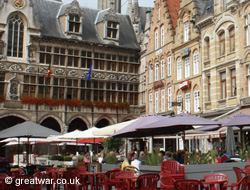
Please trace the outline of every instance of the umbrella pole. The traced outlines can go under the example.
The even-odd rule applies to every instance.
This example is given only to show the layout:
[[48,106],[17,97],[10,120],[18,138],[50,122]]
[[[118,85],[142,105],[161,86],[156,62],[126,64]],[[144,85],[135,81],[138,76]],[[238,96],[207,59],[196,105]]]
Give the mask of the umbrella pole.
[[242,128],[244,127],[240,126],[240,133],[241,145],[242,151],[244,147],[243,146],[243,137]]
[[219,132],[219,150],[221,150],[221,132]]
[[19,166],[19,150],[20,146],[19,148],[20,141],[20,137],[18,137],[18,144],[17,149],[18,161],[18,168]]
[[184,153],[184,164],[186,165],[187,164],[186,153],[185,139],[185,131],[183,131],[184,137],[183,135],[183,139]]
[[27,160],[27,167],[29,164],[29,137],[27,137],[28,146],[27,149],[27,156],[26,154]]

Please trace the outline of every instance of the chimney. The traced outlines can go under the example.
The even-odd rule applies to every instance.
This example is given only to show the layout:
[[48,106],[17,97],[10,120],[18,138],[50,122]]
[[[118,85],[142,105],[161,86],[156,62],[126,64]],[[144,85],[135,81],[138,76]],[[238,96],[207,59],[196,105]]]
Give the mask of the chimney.
[[134,13],[135,17],[138,17],[139,15],[139,5],[138,0],[134,0]]

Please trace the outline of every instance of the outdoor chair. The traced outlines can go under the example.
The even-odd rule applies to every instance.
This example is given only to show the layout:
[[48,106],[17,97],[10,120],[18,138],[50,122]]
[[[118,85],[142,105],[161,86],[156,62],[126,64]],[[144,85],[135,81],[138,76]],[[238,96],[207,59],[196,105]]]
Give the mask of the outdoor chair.
[[5,178],[8,176],[7,173],[0,173],[0,189],[2,190],[7,189],[7,184],[5,182]]
[[[88,186],[87,181],[85,177],[80,177],[82,176],[78,175],[72,171],[70,169],[69,171],[65,171],[63,174],[63,175],[66,180],[65,186],[65,190],[67,190],[74,189],[72,190],[79,189],[88,190]],[[76,182],[76,178],[81,179],[79,180],[80,184],[74,182]]]
[[[43,183],[38,184],[40,183],[36,183],[32,185],[34,186],[33,187],[32,190],[42,190],[43,188]],[[33,171],[36,173],[33,174],[33,178],[36,178],[40,180],[42,179],[43,175],[40,171]]]
[[135,189],[146,190],[156,190],[157,188],[157,184],[159,180],[160,177],[159,174],[143,174],[138,177],[136,183],[137,181],[137,186],[138,188]]
[[178,161],[172,160],[169,160],[161,162],[161,170],[160,175],[163,176],[169,175],[175,179],[175,180],[179,180],[184,179],[184,166],[181,166]]
[[232,183],[231,185],[227,185],[223,186],[223,190],[250,190],[248,183],[249,179],[250,181],[250,176],[245,176],[245,177],[240,180],[240,181],[236,183]]
[[137,167],[130,165],[128,166],[126,166],[122,169],[125,171],[131,171],[135,173],[140,173],[139,169]]
[[[228,176],[227,175],[218,173],[219,174],[207,174],[202,178],[203,182],[210,181],[223,180],[223,181],[225,180],[226,182],[222,184],[218,183],[213,184],[216,190],[218,189],[219,190],[221,185],[222,186],[223,186],[228,184],[229,180]],[[211,184],[202,184],[209,189],[211,188],[209,188]]]
[[237,181],[238,182],[239,182],[243,179],[242,178],[246,176],[246,173],[241,169],[237,167],[233,167],[233,169],[236,175]]
[[189,179],[191,180],[179,180],[175,181],[175,183],[174,184],[176,189],[179,190],[202,190],[207,189],[207,188],[203,186],[202,182],[199,180],[193,180]]
[[[132,171],[123,171],[121,172],[117,172],[116,174],[116,178],[118,178],[117,181],[116,188],[117,190],[121,190],[126,189],[128,185],[127,184],[131,182],[130,187],[131,185],[133,190],[134,188],[134,183],[130,181],[133,181],[129,179],[126,179],[126,177],[134,177],[135,175],[136,174]],[[119,177],[124,177],[124,179],[119,179]]]
[[175,189],[174,185],[175,181],[171,176],[163,176],[165,177],[161,177],[160,180],[160,189],[165,190],[175,190]]
[[[61,173],[60,168],[46,168],[45,178],[47,178],[56,182],[58,178],[62,177],[61,176]],[[55,189],[59,189],[60,187],[60,185],[58,184],[47,184],[47,190]]]
[[109,190],[110,189],[114,186],[114,188],[119,181],[116,179],[116,175],[118,172],[122,172],[123,171],[119,168],[115,168],[115,169],[107,171],[105,174],[99,175],[97,176],[96,181],[97,179],[96,184],[97,188],[101,187],[100,186],[104,187],[105,190]]
[[244,168],[244,172],[249,175],[250,173],[250,165],[245,165]]
[[7,172],[8,175],[11,176],[18,176],[23,174],[23,170],[19,169],[18,170],[12,171]]

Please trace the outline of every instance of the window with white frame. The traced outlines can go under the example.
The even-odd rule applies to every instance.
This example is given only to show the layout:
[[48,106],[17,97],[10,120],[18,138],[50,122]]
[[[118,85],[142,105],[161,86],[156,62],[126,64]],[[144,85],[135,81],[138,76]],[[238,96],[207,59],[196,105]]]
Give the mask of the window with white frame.
[[171,110],[172,108],[172,89],[170,86],[168,89],[168,110]]
[[185,78],[190,77],[190,58],[188,57],[186,58],[185,59]]
[[187,42],[189,39],[189,22],[188,21],[184,23],[184,42]]
[[155,67],[155,81],[158,81],[159,79],[159,64],[160,63],[156,62]]
[[250,44],[250,14],[247,14],[245,17],[245,21],[246,21],[245,25],[246,39],[246,45],[249,46]]
[[194,112],[199,112],[200,110],[200,96],[199,91],[195,91],[194,94]]
[[191,112],[191,100],[190,93],[186,93],[188,94],[185,94],[185,111],[189,113]]
[[158,44],[158,31],[156,29],[155,34],[155,49],[158,49],[159,45]]
[[182,78],[182,64],[180,60],[178,61],[177,62],[177,80],[181,80]]
[[150,65],[149,70],[149,83],[152,83],[153,81],[153,67],[154,66]]
[[183,96],[179,95],[177,97],[177,102],[181,103],[181,105],[178,105],[177,108],[177,114],[180,114],[182,111],[182,97]]
[[162,89],[161,94],[161,111],[164,112],[165,112],[165,89]]
[[158,113],[159,111],[159,101],[158,92],[159,91],[155,92],[155,113]]
[[193,59],[193,71],[194,75],[195,75],[199,73],[199,54],[197,53],[198,54],[194,54]]
[[165,59],[162,59],[161,62],[161,79],[164,79],[165,77],[166,66],[165,65]]
[[161,47],[164,46],[165,37],[164,32],[164,26],[165,25],[161,26]]
[[153,111],[153,100],[152,93],[150,93],[149,96],[149,112],[152,113]]
[[172,69],[171,71],[172,66],[171,61],[171,56],[168,56],[168,76],[171,76],[171,73]]

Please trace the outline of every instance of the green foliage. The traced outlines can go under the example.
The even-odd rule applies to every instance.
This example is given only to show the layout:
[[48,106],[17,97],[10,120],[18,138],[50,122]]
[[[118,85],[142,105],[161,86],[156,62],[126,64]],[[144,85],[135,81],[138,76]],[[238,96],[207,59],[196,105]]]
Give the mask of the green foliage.
[[99,161],[98,160],[98,156],[96,155],[95,154],[92,158],[93,162]]
[[58,155],[51,155],[53,156],[49,156],[50,161],[51,160],[66,161],[72,161],[72,156],[68,156]]
[[211,163],[210,164],[215,162],[215,160],[218,155],[216,151],[217,150],[213,150],[206,153],[197,152],[195,151],[191,152],[187,152],[186,155],[186,159],[188,164],[207,164]]
[[78,155],[77,160],[78,158],[78,162],[82,162],[84,158],[82,155]]
[[116,160],[116,157],[112,155],[108,155],[110,156],[106,156],[104,159],[105,163],[110,164],[115,164]]
[[158,156],[159,152],[155,152],[157,153],[149,153],[145,154],[145,164],[148,165],[160,165],[161,163],[161,159],[159,155]]
[[115,152],[119,152],[119,151],[123,145],[122,139],[120,138],[109,137],[105,139],[107,140],[103,142],[104,148],[109,152],[113,151]]

